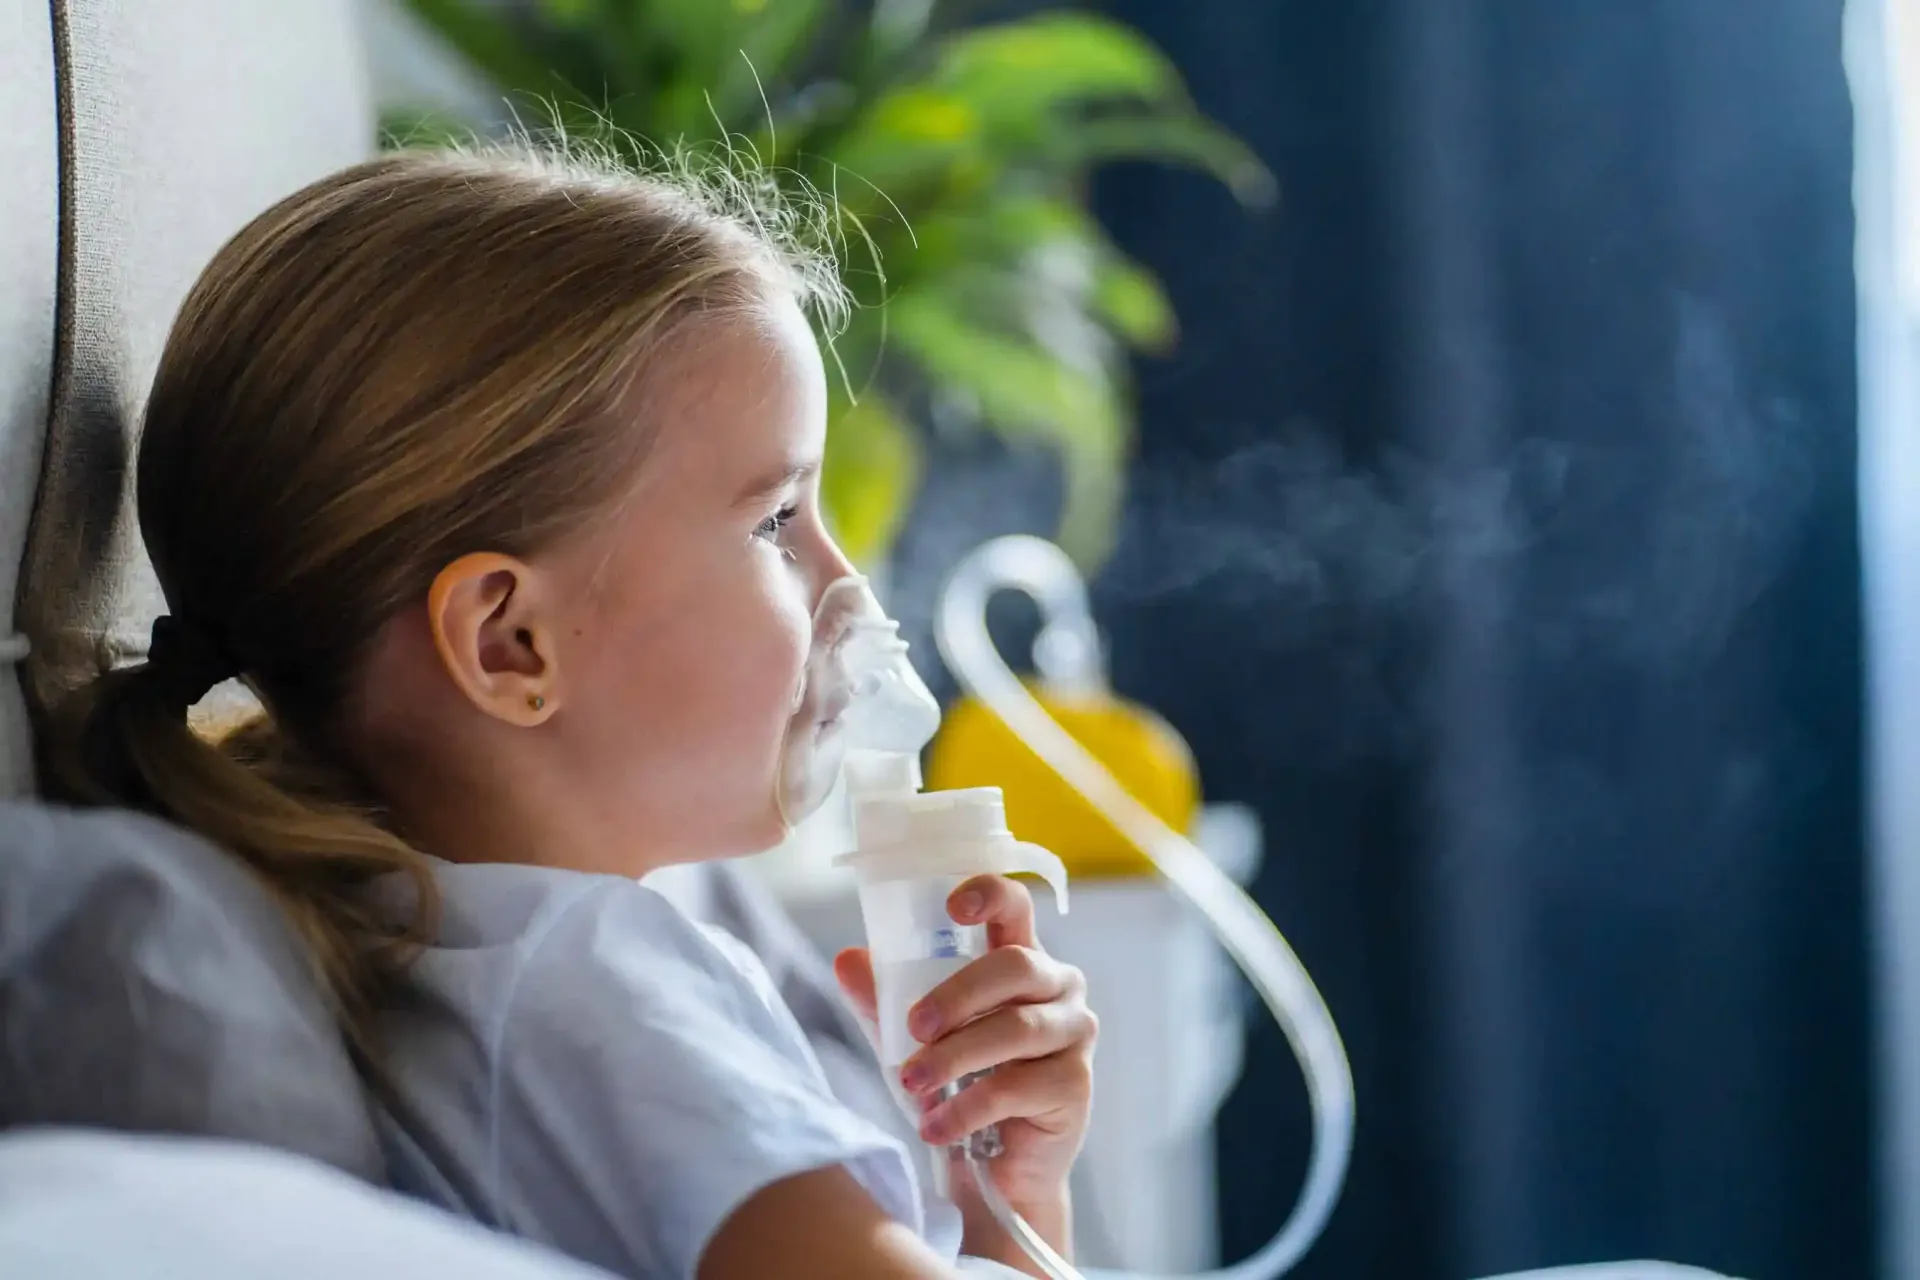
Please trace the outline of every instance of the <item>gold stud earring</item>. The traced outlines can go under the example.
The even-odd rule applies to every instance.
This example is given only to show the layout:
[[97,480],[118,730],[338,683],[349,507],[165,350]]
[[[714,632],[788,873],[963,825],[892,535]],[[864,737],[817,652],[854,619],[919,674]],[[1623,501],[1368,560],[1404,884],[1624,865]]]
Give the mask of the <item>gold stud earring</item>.
[[539,711],[543,709],[545,705],[545,700],[543,696],[535,694],[528,697],[528,704],[531,709],[535,711]]

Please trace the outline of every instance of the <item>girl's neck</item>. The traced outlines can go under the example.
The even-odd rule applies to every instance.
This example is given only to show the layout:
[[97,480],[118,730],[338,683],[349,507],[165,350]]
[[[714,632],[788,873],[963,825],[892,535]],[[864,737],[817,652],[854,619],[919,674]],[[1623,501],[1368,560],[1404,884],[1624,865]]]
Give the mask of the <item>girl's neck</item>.
[[475,768],[461,776],[423,776],[421,769],[401,766],[384,770],[380,775],[397,823],[415,845],[437,857],[456,863],[509,863],[550,867],[638,878],[656,865],[631,838],[622,839],[605,829],[591,810],[566,795],[564,785],[526,775],[523,768],[510,778],[495,770]]

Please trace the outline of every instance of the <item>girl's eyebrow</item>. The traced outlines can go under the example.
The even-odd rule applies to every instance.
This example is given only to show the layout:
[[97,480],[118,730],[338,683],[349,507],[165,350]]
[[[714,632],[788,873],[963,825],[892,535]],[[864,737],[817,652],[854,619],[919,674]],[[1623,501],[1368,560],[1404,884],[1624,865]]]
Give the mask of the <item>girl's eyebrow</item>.
[[755,505],[765,501],[791,486],[809,479],[820,468],[817,461],[785,463],[778,472],[762,476],[752,481],[736,500],[735,504],[742,507]]

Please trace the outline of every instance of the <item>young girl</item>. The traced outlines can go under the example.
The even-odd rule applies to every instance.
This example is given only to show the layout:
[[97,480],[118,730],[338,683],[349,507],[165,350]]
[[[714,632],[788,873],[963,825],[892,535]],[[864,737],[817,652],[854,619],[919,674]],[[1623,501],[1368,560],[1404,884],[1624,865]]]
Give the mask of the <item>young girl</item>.
[[[398,1186],[625,1275],[718,1280],[949,1277],[956,1249],[1024,1269],[1019,1250],[963,1190],[957,1232],[925,1225],[904,1150],[832,1098],[796,1026],[748,954],[697,927],[636,880],[650,869],[768,848],[785,830],[775,791],[784,747],[820,731],[818,699],[803,698],[813,605],[850,567],[822,526],[817,497],[828,388],[803,307],[836,301],[830,272],[694,191],[546,159],[400,154],[347,170],[282,201],[224,247],[177,317],[149,402],[137,467],[140,525],[168,602],[147,663],[111,674],[90,691],[74,781],[93,800],[145,806],[203,832],[260,872],[309,942],[376,1081]],[[950,905],[957,921],[987,923],[994,949],[918,1006],[911,1023],[924,1045],[900,1083],[926,1103],[922,1136],[944,1144],[998,1122],[1007,1152],[991,1166],[1000,1189],[1059,1249],[1068,1246],[1065,1181],[1087,1121],[1094,1028],[1079,974],[1039,951],[1024,890],[992,877],[964,884]],[[252,687],[270,714],[210,746],[186,726],[189,708],[234,675]],[[872,1013],[871,966],[855,951],[836,965],[850,996]],[[944,1103],[942,1087],[988,1067],[995,1073]]]

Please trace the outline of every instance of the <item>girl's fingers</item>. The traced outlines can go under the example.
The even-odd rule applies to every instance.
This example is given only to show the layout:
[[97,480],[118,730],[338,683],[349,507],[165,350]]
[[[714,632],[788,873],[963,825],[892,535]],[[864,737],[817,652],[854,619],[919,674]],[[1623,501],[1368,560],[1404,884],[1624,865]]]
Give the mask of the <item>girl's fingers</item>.
[[1003,876],[984,875],[970,879],[959,886],[948,898],[948,913],[958,923],[987,925],[989,947],[996,948],[1011,946],[1038,948],[1032,897],[1023,884]]
[[860,1017],[870,1024],[877,1021],[877,999],[875,982],[870,952],[864,948],[850,948],[840,952],[833,961],[834,973],[842,989]]
[[945,980],[914,1005],[908,1015],[908,1030],[920,1043],[927,1044],[997,1009],[1010,1004],[1039,1004],[1081,995],[1086,987],[1081,972],[1031,947],[1006,946],[988,952]]
[[914,1054],[901,1068],[901,1083],[908,1093],[922,1095],[973,1074],[1013,1064],[1060,1055],[1078,1046],[1090,1045],[1097,1035],[1097,1019],[1079,1000],[1061,1000],[1048,1003],[1009,1005],[972,1022]]
[[921,1139],[933,1145],[953,1144],[990,1125],[1019,1119],[1044,1130],[1065,1133],[1077,1125],[1091,1098],[1091,1062],[1089,1054],[1064,1053],[1040,1060],[1009,1064],[970,1085],[922,1117],[920,1128]]

